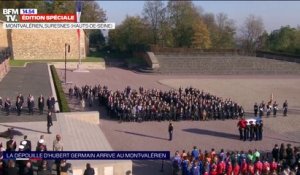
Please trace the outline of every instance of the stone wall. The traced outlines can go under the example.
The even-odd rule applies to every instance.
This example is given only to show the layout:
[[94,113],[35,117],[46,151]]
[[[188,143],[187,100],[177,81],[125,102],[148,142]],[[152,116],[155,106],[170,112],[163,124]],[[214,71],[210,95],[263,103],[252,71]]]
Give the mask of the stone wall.
[[7,38],[8,40],[7,35],[8,30],[3,29],[3,24],[0,20],[0,48],[3,47],[8,47],[8,41]]
[[276,53],[264,51],[257,51],[256,53],[256,57],[261,57],[271,59],[280,60],[284,61],[300,63],[300,56],[293,55],[289,55],[284,53]]
[[0,62],[0,80],[7,74],[10,69],[9,63],[9,59],[5,59],[1,64]]
[[246,55],[243,50],[235,49],[205,49],[187,48],[185,47],[179,48],[161,47],[157,45],[151,45],[149,50],[155,54],[164,54],[164,55],[168,54],[172,55],[173,54],[178,54],[185,55],[189,54],[206,55],[220,55],[224,56],[241,55]]
[[8,35],[7,35],[9,31],[8,30],[4,30],[2,24],[3,24],[0,20],[0,80],[4,78],[4,77],[8,72],[10,70],[9,61],[8,56],[9,58],[9,54],[6,54],[5,51],[9,45],[8,39]]
[[147,66],[154,70],[160,69],[159,68],[159,63],[156,57],[153,52],[136,52],[135,51],[134,56],[137,57],[141,58],[145,60],[147,64]]
[[[65,51],[65,43],[70,43],[70,53],[67,54],[67,59],[78,59],[78,50],[79,50],[78,46],[77,31],[75,30],[12,30],[12,38],[13,58],[17,60],[23,59],[21,60],[50,59],[64,59]],[[85,36],[83,30],[81,30],[81,50],[82,58],[84,58],[86,53],[85,52]]]

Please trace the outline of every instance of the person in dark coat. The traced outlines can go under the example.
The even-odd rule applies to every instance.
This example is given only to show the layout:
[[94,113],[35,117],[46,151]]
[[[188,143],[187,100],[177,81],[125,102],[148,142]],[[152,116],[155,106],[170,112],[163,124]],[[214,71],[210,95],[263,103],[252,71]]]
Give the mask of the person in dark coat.
[[52,107],[51,102],[51,96],[49,96],[46,103],[47,103],[48,110],[50,111],[51,109],[51,105]]
[[45,104],[43,95],[41,94],[39,98],[38,99],[38,106],[40,114],[41,116],[43,114],[44,108],[44,104]]
[[254,105],[254,115],[257,116],[258,112],[258,106],[256,102]]
[[47,168],[47,161],[43,161],[41,167],[40,166],[37,174],[38,175],[47,175],[51,174],[51,170],[50,172]]
[[272,155],[273,159],[275,159],[276,162],[279,162],[279,148],[277,144],[276,143],[272,151]]
[[29,94],[29,96],[27,98],[27,104],[28,112],[30,115],[31,111],[31,107],[30,104],[31,94]]
[[90,164],[91,163],[87,163],[86,166],[86,168],[84,172],[84,175],[95,175],[94,167],[93,169]]
[[283,115],[286,116],[287,116],[288,104],[286,99],[285,102],[283,104]]
[[9,166],[5,169],[5,173],[3,174],[12,175],[19,175],[19,170],[16,166],[14,160],[9,160],[8,165]]
[[6,100],[4,106],[7,116],[8,115],[10,114],[11,102],[9,98],[6,98]]
[[3,100],[1,96],[0,97],[0,110],[2,110],[3,106]]
[[28,111],[29,113],[29,114],[33,115],[34,111],[34,98],[30,93],[27,99],[28,110],[30,111]]
[[20,98],[22,105],[24,104],[24,98],[21,93],[19,93],[18,98]]
[[261,120],[259,124],[257,130],[258,128],[258,133],[259,139],[257,140],[262,140],[263,136],[263,121]]
[[172,123],[170,123],[168,129],[169,135],[169,139],[171,142],[173,135],[173,128],[174,130]]
[[50,110],[47,115],[47,131],[50,135],[51,134],[50,129],[51,126],[53,126],[52,119],[52,113]]
[[54,109],[56,101],[54,97],[52,95],[51,97],[51,108],[52,112],[56,112],[54,111],[55,107]]
[[294,155],[293,150],[291,146],[291,144],[287,144],[286,153],[286,159],[287,165],[291,167],[292,166],[293,160]]
[[16,143],[16,142],[13,138],[13,136],[10,136],[10,141],[9,139],[6,143],[6,151],[15,151],[17,146]]
[[33,171],[32,163],[29,161],[28,162],[27,161],[23,171],[23,175],[33,175],[34,174]]
[[17,97],[16,103],[16,107],[18,115],[19,117],[21,114],[22,106],[22,102],[20,98],[21,97]]

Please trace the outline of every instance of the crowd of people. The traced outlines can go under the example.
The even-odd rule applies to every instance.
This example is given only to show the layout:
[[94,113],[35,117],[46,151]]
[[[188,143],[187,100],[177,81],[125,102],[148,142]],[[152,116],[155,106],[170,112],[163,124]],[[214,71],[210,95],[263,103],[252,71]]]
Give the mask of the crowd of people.
[[176,151],[174,158],[172,160],[172,165],[173,175],[242,175],[275,175],[279,174],[286,175],[300,175],[300,147],[293,147],[288,143],[286,149],[284,144],[281,144],[280,149],[277,144],[276,144],[271,152],[263,153],[257,150],[249,150],[248,152],[240,151],[231,151],[225,152],[222,148],[219,153],[212,149],[209,151],[203,151],[195,146],[191,152],[186,152],[184,149],[182,152]]
[[[29,94],[27,98],[27,105],[23,103],[25,103],[25,101],[24,97],[20,92],[19,94],[16,98],[14,105],[13,104],[12,100],[8,97],[6,99],[2,99],[1,95],[0,98],[0,110],[6,111],[5,112],[8,117],[12,111],[16,111],[18,116],[20,116],[27,106],[27,110],[28,114],[33,115],[35,111],[36,107],[35,99],[33,95]],[[40,115],[42,115],[45,110],[45,102],[48,110],[54,112],[54,108],[56,101],[54,97],[50,95],[47,99],[46,102],[44,97],[42,94],[38,97],[37,101],[37,105],[38,109]]]
[[115,91],[109,90],[107,86],[90,86],[86,85],[81,87],[74,86],[69,89],[69,98],[77,97],[81,101],[82,107],[85,107],[86,101],[90,107],[97,101],[99,105],[105,106],[110,117],[124,121],[138,121],[159,120],[157,121],[166,120],[192,120],[235,119],[244,116],[244,110],[242,106],[230,99],[223,99],[209,93],[204,92],[192,87],[186,88],[180,88],[177,90],[173,89],[168,91],[164,91],[156,89],[145,89],[141,87],[137,90],[128,86],[122,91],[119,90]]

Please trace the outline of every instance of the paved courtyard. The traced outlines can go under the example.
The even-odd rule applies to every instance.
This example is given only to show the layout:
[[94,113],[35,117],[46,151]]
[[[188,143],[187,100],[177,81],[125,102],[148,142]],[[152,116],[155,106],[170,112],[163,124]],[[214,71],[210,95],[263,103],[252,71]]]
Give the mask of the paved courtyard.
[[[167,122],[120,123],[116,121],[108,120],[104,108],[100,108],[101,116],[100,126],[114,150],[164,150],[173,152],[184,149],[190,151],[195,144],[203,150],[210,150],[212,147],[218,150],[222,148],[226,150],[239,150],[258,149],[264,151],[272,149],[274,144],[287,143],[294,145],[300,145],[300,76],[174,76],[137,74],[131,71],[115,68],[109,68],[105,70],[94,70],[88,73],[77,73],[67,72],[68,81],[73,82],[72,86],[76,85],[80,86],[85,84],[92,85],[98,84],[105,85],[114,90],[118,89],[122,90],[129,84],[133,89],[142,86],[149,88],[156,88],[164,90],[172,88],[191,86],[198,88],[224,98],[230,98],[243,105],[247,112],[252,112],[254,102],[268,101],[272,92],[274,95],[274,99],[282,106],[283,101],[287,99],[289,103],[289,113],[288,117],[283,117],[281,111],[276,119],[272,117],[264,119],[264,137],[263,141],[248,141],[244,142],[239,140],[236,126],[237,120],[215,121],[183,121],[174,123],[174,141],[168,141]],[[149,161],[135,161],[134,174],[144,174],[149,170],[150,172],[159,171],[161,166],[161,162]],[[73,101],[71,105],[73,109],[81,110],[78,103]],[[96,107],[84,109],[85,110],[100,110]],[[59,73],[62,78],[64,73],[61,69]],[[65,87],[66,92],[71,85]],[[165,171],[166,175],[170,170]]]
[[[0,95],[4,102],[7,97],[11,98],[10,99],[12,104],[11,111],[12,111],[10,115],[6,117],[6,113],[0,109],[0,123],[19,122],[45,121],[46,121],[46,110],[44,115],[39,115],[38,112],[37,100],[40,95],[43,94],[45,101],[45,109],[47,109],[46,104],[46,100],[51,93],[50,80],[48,70],[48,65],[44,63],[31,63],[24,67],[13,67],[5,77],[0,82]],[[16,98],[20,92],[23,94],[24,100],[23,108],[21,116],[17,116],[17,113],[15,109]],[[27,102],[27,98],[29,94],[33,95],[35,99],[35,114],[30,116],[28,113]],[[53,119],[55,120],[55,115]]]

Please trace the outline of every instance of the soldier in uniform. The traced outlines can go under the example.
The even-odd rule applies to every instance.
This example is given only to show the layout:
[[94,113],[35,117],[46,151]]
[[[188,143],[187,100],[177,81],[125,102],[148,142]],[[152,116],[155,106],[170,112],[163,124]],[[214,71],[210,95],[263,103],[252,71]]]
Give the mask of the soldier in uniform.
[[24,151],[31,151],[31,141],[27,139],[27,135],[25,135],[24,138],[20,143],[20,145],[23,145],[24,147]]
[[258,128],[258,138],[259,136],[258,140],[262,140],[263,136],[263,122],[262,119],[259,123]]
[[169,136],[169,140],[171,141],[173,137],[173,131],[174,129],[172,123],[170,123],[168,128]]
[[272,109],[271,108],[271,104],[268,104],[267,107],[266,111],[267,109],[267,117],[269,117],[271,113]]
[[275,118],[278,110],[278,103],[277,105],[276,100],[273,105],[273,115]]
[[254,138],[255,130],[255,125],[252,120],[251,122],[250,120],[250,127],[249,125],[250,129],[250,140],[251,142]]
[[247,124],[246,125],[244,132],[244,141],[245,141],[249,138],[250,138],[249,134],[250,136],[250,123],[246,121]]
[[52,119],[52,113],[50,110],[47,115],[47,131],[50,135],[51,134],[50,129],[51,126],[53,126]]
[[285,102],[283,104],[283,115],[286,116],[287,116],[288,104],[286,99]]
[[246,120],[243,118],[241,118],[238,123],[237,125],[239,129],[240,136],[240,140],[243,140],[244,138],[243,134],[246,126],[246,122],[245,124]]
[[255,101],[254,108],[254,115],[257,116],[258,112],[258,106],[256,102]]
[[262,104],[260,104],[259,109],[259,115],[260,117],[264,116],[264,108]]

